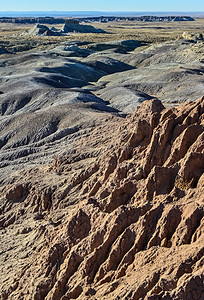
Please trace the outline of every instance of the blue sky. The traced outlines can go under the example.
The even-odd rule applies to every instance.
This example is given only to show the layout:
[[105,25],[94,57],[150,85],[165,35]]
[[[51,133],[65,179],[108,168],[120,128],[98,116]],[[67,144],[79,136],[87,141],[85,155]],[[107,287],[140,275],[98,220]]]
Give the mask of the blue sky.
[[162,0],[73,0],[36,0],[32,1],[26,0],[7,0],[2,2],[1,0],[0,11],[50,11],[54,10],[59,11],[186,11],[204,11],[204,0],[172,0],[168,1]]

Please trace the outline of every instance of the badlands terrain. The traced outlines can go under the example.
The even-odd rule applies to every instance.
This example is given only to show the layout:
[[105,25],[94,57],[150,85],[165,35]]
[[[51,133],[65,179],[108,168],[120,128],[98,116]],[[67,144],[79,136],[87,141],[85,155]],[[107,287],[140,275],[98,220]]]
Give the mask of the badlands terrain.
[[[88,25],[100,30],[90,33],[66,33],[61,36],[51,36],[39,33],[40,25],[1,23],[0,58],[0,255],[0,299],[66,300],[71,299],[154,299],[188,299],[197,300],[204,299],[204,159],[204,19],[188,22],[154,22],[126,21],[101,23],[95,22]],[[59,24],[54,30],[59,30],[65,25]]]

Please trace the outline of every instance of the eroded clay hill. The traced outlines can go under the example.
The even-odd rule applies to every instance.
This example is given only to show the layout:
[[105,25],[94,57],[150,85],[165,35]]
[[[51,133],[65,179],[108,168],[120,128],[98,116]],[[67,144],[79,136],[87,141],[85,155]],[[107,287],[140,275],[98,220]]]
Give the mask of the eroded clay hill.
[[4,217],[0,220],[1,232],[1,278],[2,284],[1,299],[50,299],[54,300],[81,299],[155,299],[188,299],[197,300],[204,299],[204,159],[204,96],[195,102],[188,102],[176,108],[164,108],[160,101],[155,99],[143,102],[133,114],[124,119],[115,117],[104,125],[95,128],[91,134],[79,140],[76,144],[72,154],[56,158],[52,164],[16,173],[15,182],[1,189],[1,211]]
[[68,41],[53,48],[47,47],[46,51],[38,50],[27,51],[16,54],[0,54],[0,185],[10,181],[11,172],[50,162],[57,156],[63,156],[73,151],[75,142],[88,134],[96,126],[102,125],[113,118],[132,113],[139,104],[145,100],[157,98],[165,105],[176,105],[189,99],[193,102],[203,94],[204,86],[204,40],[187,40],[181,39],[158,44],[147,45],[136,40],[113,40],[108,42],[94,43],[78,41]]

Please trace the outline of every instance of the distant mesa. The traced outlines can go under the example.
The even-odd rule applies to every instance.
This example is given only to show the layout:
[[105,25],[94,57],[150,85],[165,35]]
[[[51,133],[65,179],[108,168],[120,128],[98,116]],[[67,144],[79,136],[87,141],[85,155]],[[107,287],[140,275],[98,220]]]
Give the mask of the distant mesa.
[[133,21],[152,22],[162,22],[187,21],[195,21],[195,19],[189,16],[153,16],[149,15],[151,16],[130,17],[132,16],[127,17],[111,16],[89,17],[90,18],[79,18],[80,21],[87,22],[101,22],[103,23],[117,21],[115,22],[122,21]]
[[64,24],[65,20],[65,18],[61,18],[47,17],[1,17],[0,19],[0,23],[9,23],[26,24],[38,24],[36,23],[43,24]]
[[62,32],[65,33],[70,33],[74,32],[83,33],[105,33],[105,31],[101,29],[97,29],[90,25],[83,25],[79,23],[79,20],[70,18],[69,20],[68,18],[62,28]]
[[97,29],[90,25],[81,25],[79,22],[79,20],[70,18],[71,19],[67,19],[64,25],[63,24],[62,30],[58,30],[54,27],[51,28],[51,30],[48,26],[41,24],[37,24],[27,32],[25,33],[23,33],[23,35],[38,36],[59,36],[70,33],[105,33],[105,31],[101,29]]
[[[132,16],[101,16],[78,18],[79,22],[84,22],[88,23],[95,22],[103,22],[103,23],[116,21],[133,21],[154,22],[158,22],[187,21],[194,21],[194,18],[193,18],[189,16],[153,16],[149,15],[151,16],[130,17]],[[67,19],[67,18],[63,17],[59,18],[49,17],[0,17],[0,23],[6,23],[35,24],[39,23],[40,24],[64,24]],[[73,20],[74,19],[70,18],[67,20],[71,19]]]

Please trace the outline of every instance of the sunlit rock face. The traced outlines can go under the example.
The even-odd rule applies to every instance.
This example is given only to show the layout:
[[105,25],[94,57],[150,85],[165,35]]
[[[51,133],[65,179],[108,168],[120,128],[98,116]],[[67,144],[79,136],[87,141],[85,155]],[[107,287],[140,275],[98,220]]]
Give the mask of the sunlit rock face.
[[[186,295],[194,300],[203,299],[203,279],[204,199],[204,96],[195,102],[188,102],[176,108],[165,108],[158,99],[144,101],[127,119],[114,117],[76,141],[74,151],[58,157],[49,164],[16,173],[14,181],[1,188],[1,207],[2,217],[0,221],[1,231],[1,256],[5,263],[1,271],[2,288],[1,299],[21,299],[23,294],[28,299],[114,299],[118,298],[153,299],[159,295],[160,299],[186,299]],[[14,239],[16,245],[14,249],[9,248]],[[5,271],[12,264],[12,272]],[[193,292],[196,285],[196,293]],[[26,241],[27,247],[23,246]]]

